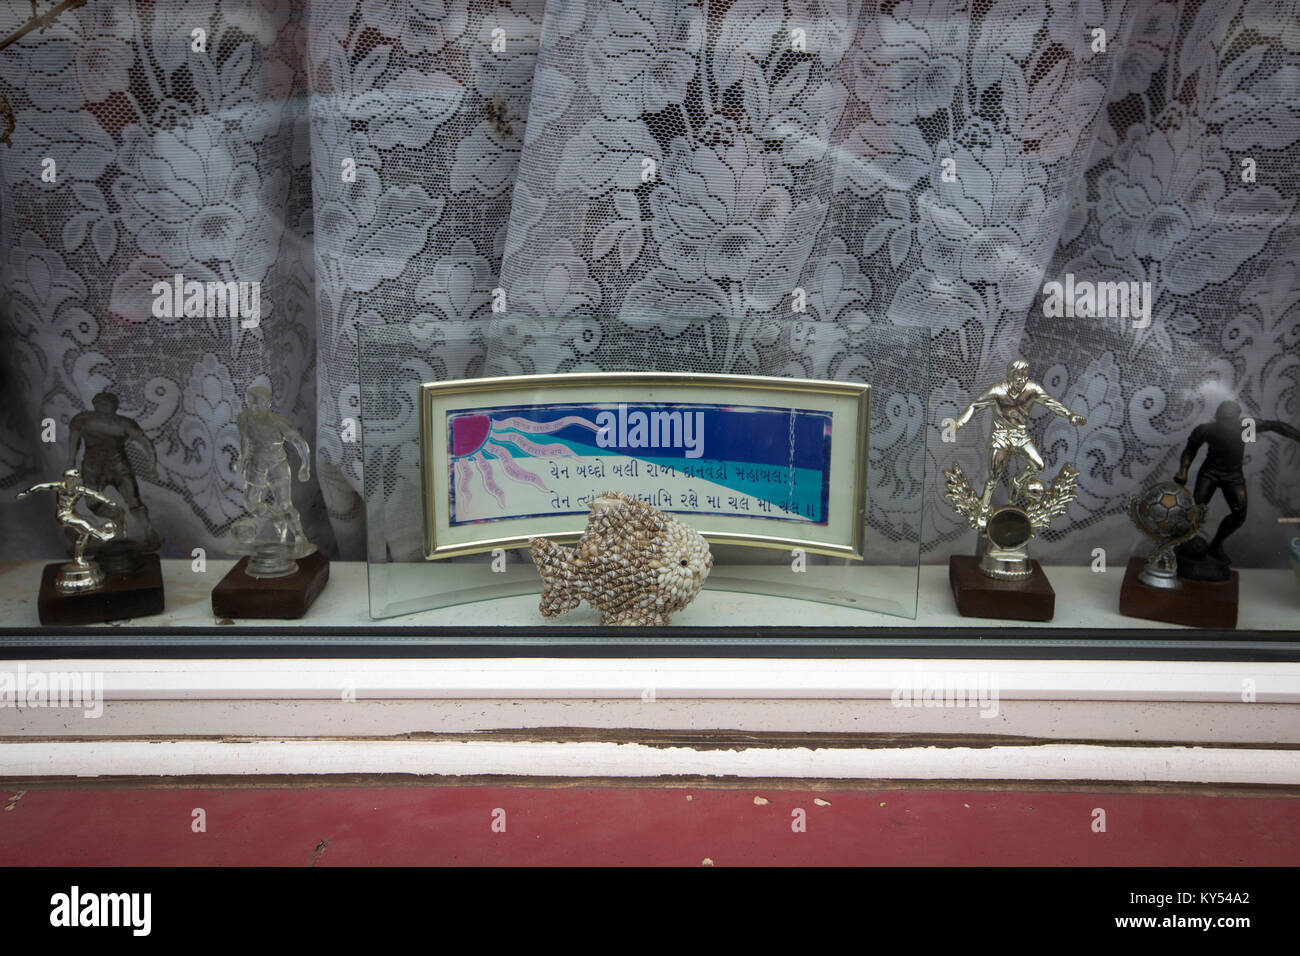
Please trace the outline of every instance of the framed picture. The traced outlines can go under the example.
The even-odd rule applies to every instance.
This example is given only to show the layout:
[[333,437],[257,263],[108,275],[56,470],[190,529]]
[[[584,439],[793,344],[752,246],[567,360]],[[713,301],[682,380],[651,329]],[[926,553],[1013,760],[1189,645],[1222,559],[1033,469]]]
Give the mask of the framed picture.
[[590,500],[607,490],[618,490],[686,520],[712,543],[791,549],[854,558],[863,556],[871,386],[854,383],[690,373],[584,373],[475,379],[423,384],[419,401],[425,554],[429,559],[524,546],[535,536],[575,541],[585,526]]

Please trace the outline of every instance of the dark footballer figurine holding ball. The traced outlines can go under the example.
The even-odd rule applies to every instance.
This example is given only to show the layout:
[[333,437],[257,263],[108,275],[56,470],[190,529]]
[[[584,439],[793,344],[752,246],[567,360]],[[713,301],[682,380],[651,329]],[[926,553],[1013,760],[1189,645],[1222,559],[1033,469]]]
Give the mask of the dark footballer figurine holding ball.
[[[1226,580],[1229,574],[1230,559],[1224,549],[1224,541],[1245,523],[1247,512],[1247,488],[1243,470],[1245,439],[1241,405],[1232,400],[1219,404],[1214,421],[1197,426],[1192,432],[1181,458],[1179,471],[1172,480],[1182,485],[1186,484],[1190,467],[1202,446],[1207,446],[1207,455],[1197,474],[1193,490],[1194,501],[1204,509],[1217,492],[1221,490],[1230,510],[1210,542],[1199,536],[1178,548],[1178,574],[1189,579],[1212,581]],[[1255,434],[1276,433],[1300,443],[1300,430],[1280,421],[1260,420],[1255,423]]]

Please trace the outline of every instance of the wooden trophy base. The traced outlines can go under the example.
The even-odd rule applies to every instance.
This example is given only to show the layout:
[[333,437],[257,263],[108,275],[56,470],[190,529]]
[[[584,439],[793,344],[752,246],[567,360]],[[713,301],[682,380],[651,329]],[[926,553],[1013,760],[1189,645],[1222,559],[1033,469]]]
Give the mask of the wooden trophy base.
[[1189,626],[1213,628],[1235,628],[1237,620],[1239,582],[1238,573],[1232,570],[1227,581],[1213,582],[1177,578],[1178,586],[1174,588],[1157,588],[1144,583],[1138,578],[1147,562],[1141,556],[1129,559],[1121,591],[1119,609],[1126,616]]
[[1037,561],[1031,560],[1032,574],[1027,578],[1016,581],[994,579],[982,573],[979,568],[979,557],[966,555],[951,555],[949,565],[949,579],[959,612],[964,616],[1010,620],[1047,621],[1053,619],[1055,595],[1046,575]]
[[290,619],[302,617],[324,588],[329,578],[329,560],[318,552],[297,560],[298,570],[291,574],[276,578],[253,578],[245,572],[250,557],[242,557],[212,591],[212,606],[214,615],[219,618],[263,618]]
[[160,560],[156,554],[141,555],[139,565],[128,573],[106,574],[103,585],[93,590],[69,593],[60,591],[55,583],[60,571],[68,562],[51,563],[44,567],[38,601],[39,622],[48,625],[83,625],[123,619],[145,617],[161,613],[164,609],[164,594]]

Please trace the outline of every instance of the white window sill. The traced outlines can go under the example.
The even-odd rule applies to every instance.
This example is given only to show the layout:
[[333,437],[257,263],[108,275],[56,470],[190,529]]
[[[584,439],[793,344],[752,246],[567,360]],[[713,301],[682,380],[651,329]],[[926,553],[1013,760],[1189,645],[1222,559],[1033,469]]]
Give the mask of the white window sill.
[[[694,774],[922,779],[1159,780],[1294,785],[1300,776],[1300,662],[1020,659],[908,658],[901,642],[895,656],[870,658],[575,657],[95,659],[84,647],[77,659],[27,659],[11,646],[0,669],[94,673],[102,680],[104,708],[96,720],[66,709],[0,707],[0,766],[5,776],[374,773],[549,776]],[[334,563],[328,589],[303,622],[256,622],[268,636],[361,625],[399,640],[404,625],[482,626],[481,604],[372,623],[366,611],[364,565]],[[1119,576],[1054,567],[1059,612],[1050,627],[1067,647],[1074,628],[1147,627],[1116,613]],[[230,564],[212,561],[205,576],[191,573],[187,562],[167,562],[167,611],[162,617],[129,623],[167,628],[212,627],[209,591]],[[1243,574],[1242,625],[1282,634],[1294,626],[1300,595],[1288,571]],[[954,614],[943,568],[923,568],[917,621],[875,615],[880,633],[895,637],[917,627],[976,627],[1005,642],[1019,625],[965,620]],[[0,613],[9,626],[41,634],[34,622],[38,561],[0,568]],[[997,689],[995,708],[908,701],[909,690],[946,684]],[[493,622],[537,624],[534,597],[494,606]],[[1153,624],[1165,647],[1196,646],[1186,630]],[[710,747],[708,735],[747,735],[745,747]],[[718,600],[752,602],[752,596],[726,595]],[[118,627],[96,628],[111,642]]]

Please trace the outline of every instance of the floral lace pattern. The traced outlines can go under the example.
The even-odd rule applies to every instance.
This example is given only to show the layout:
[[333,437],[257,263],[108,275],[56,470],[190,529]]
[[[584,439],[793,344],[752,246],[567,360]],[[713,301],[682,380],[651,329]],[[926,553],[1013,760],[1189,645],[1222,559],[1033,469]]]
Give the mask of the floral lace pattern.
[[[1078,500],[1034,552],[1045,559],[1085,561],[1097,543],[1136,544],[1125,515],[1128,498],[1150,479],[1172,473],[1189,430],[1231,396],[1256,417],[1300,422],[1300,228],[1295,170],[1300,159],[1300,4],[1292,0],[665,0],[375,0],[191,0],[157,3],[92,0],[0,52],[0,83],[17,119],[11,147],[0,146],[0,496],[62,467],[67,422],[98,390],[113,388],[158,446],[159,481],[143,489],[172,556],[220,546],[239,510],[234,422],[247,386],[260,381],[318,451],[306,528],[326,553],[363,557],[356,330],[361,324],[482,320],[482,350],[437,355],[451,376],[636,367],[626,330],[653,335],[665,351],[689,349],[716,371],[813,377],[886,374],[892,355],[867,368],[872,323],[932,329],[931,393],[892,400],[880,439],[926,430],[927,462],[872,456],[873,527],[897,533],[890,490],[926,475],[925,547],[931,561],[969,545],[969,530],[940,500],[938,470],[953,460],[981,473],[978,442],[944,443],[942,425],[1023,353],[1037,378],[1089,421],[1080,430],[1052,419],[1040,444],[1051,471],[1070,461],[1081,469]],[[1263,530],[1277,513],[1300,513],[1300,447],[1264,436],[1246,454],[1253,509],[1231,549],[1239,564],[1278,564],[1281,537]],[[1068,275],[1093,283],[1149,283],[1150,320],[1050,316],[1043,287]],[[202,282],[261,284],[260,320],[252,327],[234,315],[157,314],[155,286],[178,275]],[[47,516],[3,502],[3,558],[62,549]],[[527,330],[535,316],[564,316],[562,350],[536,350]],[[30,0],[1,0],[0,31],[10,32],[31,17]],[[60,441],[40,437],[52,418]]]

